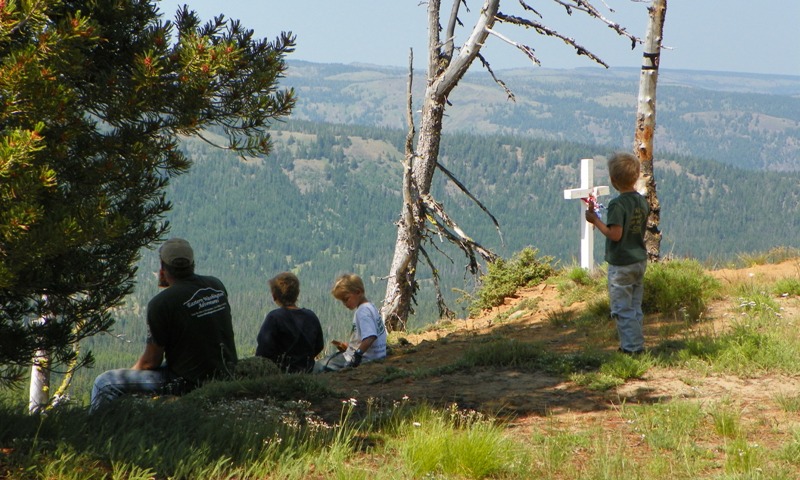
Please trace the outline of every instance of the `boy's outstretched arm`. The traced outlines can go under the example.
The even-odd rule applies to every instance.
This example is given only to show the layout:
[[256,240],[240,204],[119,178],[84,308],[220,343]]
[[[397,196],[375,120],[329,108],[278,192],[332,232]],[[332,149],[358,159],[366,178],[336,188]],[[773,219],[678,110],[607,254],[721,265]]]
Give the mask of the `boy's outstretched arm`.
[[587,209],[585,213],[586,221],[593,224],[602,234],[610,240],[615,242],[621,240],[623,229],[621,225],[607,225],[598,217],[593,209]]

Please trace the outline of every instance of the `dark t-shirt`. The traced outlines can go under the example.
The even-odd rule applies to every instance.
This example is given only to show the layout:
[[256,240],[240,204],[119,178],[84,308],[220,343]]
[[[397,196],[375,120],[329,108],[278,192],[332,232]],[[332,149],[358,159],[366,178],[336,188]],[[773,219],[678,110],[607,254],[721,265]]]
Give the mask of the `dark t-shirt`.
[[266,357],[276,363],[282,370],[290,373],[311,372],[314,366],[315,358],[324,348],[323,332],[318,318],[313,311],[303,308],[297,309],[279,308],[268,312],[257,337],[256,356]]
[[209,276],[193,275],[187,278],[178,280],[170,286],[152,298],[148,305],[147,318],[149,333],[148,340],[164,348],[167,366],[172,373],[190,382],[200,382],[215,376],[226,376],[235,366],[237,356],[232,325],[231,312],[226,289],[219,279]]
[[633,264],[647,259],[647,254],[644,242],[644,238],[649,208],[647,201],[642,195],[636,192],[627,192],[619,195],[609,203],[606,223],[608,226],[615,225],[621,225],[623,230],[621,239],[616,242],[606,239],[605,250],[605,260],[611,265],[621,266]]

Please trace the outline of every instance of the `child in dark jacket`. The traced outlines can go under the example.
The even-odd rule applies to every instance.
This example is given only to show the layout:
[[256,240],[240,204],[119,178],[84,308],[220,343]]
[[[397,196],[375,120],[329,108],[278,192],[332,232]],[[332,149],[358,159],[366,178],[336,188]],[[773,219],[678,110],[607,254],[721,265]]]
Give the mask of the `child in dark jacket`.
[[323,332],[318,318],[313,311],[296,305],[300,289],[299,277],[290,272],[283,272],[268,281],[273,299],[278,308],[268,312],[257,337],[256,356],[268,358],[277,364],[282,371],[292,373],[312,372],[316,357],[324,348]]

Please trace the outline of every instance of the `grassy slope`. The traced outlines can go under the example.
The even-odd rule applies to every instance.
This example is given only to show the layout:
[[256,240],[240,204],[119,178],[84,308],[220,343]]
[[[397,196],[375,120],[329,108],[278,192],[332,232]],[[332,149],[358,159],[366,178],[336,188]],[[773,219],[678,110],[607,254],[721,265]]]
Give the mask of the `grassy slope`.
[[34,478],[32,468],[49,478],[80,478],[112,472],[125,479],[173,476],[187,478],[368,478],[417,478],[431,474],[441,478],[656,478],[796,478],[800,473],[800,422],[796,419],[800,406],[800,338],[796,327],[800,305],[800,259],[713,273],[721,288],[695,320],[681,315],[649,314],[647,320],[648,355],[634,359],[614,353],[613,325],[599,316],[604,295],[601,278],[584,277],[568,270],[547,283],[519,290],[516,297],[474,319],[442,323],[421,332],[393,338],[393,354],[385,361],[322,377],[273,377],[266,366],[246,380],[212,385],[176,402],[136,402],[121,416],[118,409],[87,420],[79,410],[45,418],[39,431],[36,421],[4,414],[0,434],[0,474],[12,478]]

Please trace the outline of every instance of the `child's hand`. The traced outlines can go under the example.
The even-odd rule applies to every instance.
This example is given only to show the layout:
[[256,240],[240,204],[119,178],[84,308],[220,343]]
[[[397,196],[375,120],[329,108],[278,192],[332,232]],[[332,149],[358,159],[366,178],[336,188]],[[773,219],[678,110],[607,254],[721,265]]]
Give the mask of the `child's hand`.
[[586,221],[593,224],[594,225],[598,219],[597,215],[594,209],[590,206],[585,212],[585,217]]
[[343,352],[347,350],[348,346],[346,343],[336,340],[332,340],[331,343],[337,348],[339,352]]
[[349,362],[348,367],[353,368],[355,368],[359,366],[362,362],[363,356],[363,352],[359,349],[358,349],[354,352],[352,360]]

